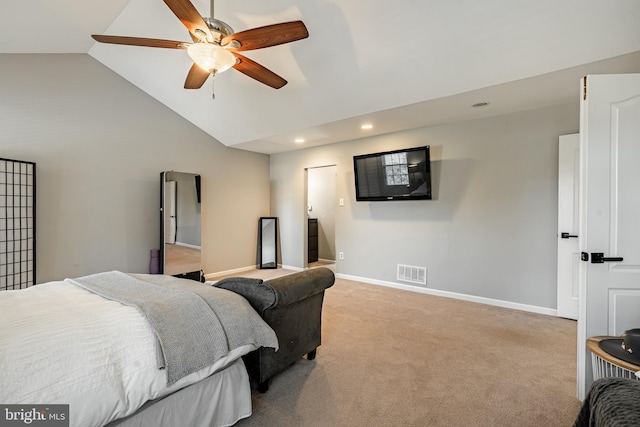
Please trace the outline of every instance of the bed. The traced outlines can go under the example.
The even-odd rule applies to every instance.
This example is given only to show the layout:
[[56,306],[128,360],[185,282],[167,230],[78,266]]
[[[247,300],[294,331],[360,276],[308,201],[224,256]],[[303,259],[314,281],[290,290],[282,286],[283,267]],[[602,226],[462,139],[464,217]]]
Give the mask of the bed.
[[276,335],[244,298],[232,292],[183,279],[160,275],[134,275],[113,271],[78,278],[46,283],[22,290],[0,292],[0,403],[5,404],[68,404],[70,425],[82,427],[111,425],[128,426],[154,425],[227,426],[251,415],[251,393],[249,381],[241,356],[260,347],[278,348]]

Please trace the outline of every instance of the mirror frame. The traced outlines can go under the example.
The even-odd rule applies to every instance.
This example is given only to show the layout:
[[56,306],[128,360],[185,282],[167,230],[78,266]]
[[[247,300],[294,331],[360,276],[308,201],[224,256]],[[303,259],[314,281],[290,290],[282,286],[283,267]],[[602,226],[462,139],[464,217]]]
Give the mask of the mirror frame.
[[[260,217],[258,227],[258,269],[278,269],[278,217]],[[266,221],[274,221],[273,234],[270,231],[268,236],[263,232]],[[265,259],[265,251],[273,252],[273,257],[269,257],[269,259]],[[271,240],[272,239],[273,243],[271,246]]]

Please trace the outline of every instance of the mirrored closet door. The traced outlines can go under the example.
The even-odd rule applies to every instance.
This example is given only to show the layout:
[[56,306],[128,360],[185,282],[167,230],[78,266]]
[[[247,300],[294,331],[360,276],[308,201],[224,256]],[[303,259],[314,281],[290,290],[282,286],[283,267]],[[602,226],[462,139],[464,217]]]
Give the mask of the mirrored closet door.
[[198,174],[169,171],[161,172],[161,224],[160,273],[201,281],[204,279],[201,268],[201,178]]

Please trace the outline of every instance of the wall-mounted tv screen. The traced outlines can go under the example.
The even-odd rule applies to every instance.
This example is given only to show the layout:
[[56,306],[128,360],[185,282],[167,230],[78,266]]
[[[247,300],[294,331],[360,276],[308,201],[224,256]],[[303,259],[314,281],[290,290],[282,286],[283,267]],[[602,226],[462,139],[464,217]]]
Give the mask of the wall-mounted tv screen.
[[354,170],[357,201],[421,200],[431,199],[430,151],[428,146],[354,156]]

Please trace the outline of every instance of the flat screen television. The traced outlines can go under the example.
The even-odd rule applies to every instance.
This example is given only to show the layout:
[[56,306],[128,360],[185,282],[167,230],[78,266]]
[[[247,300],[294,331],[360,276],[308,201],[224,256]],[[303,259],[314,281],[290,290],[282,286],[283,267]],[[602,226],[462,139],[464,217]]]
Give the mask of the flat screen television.
[[422,146],[413,148],[353,156],[356,193],[356,201],[427,200],[431,200],[430,146]]

